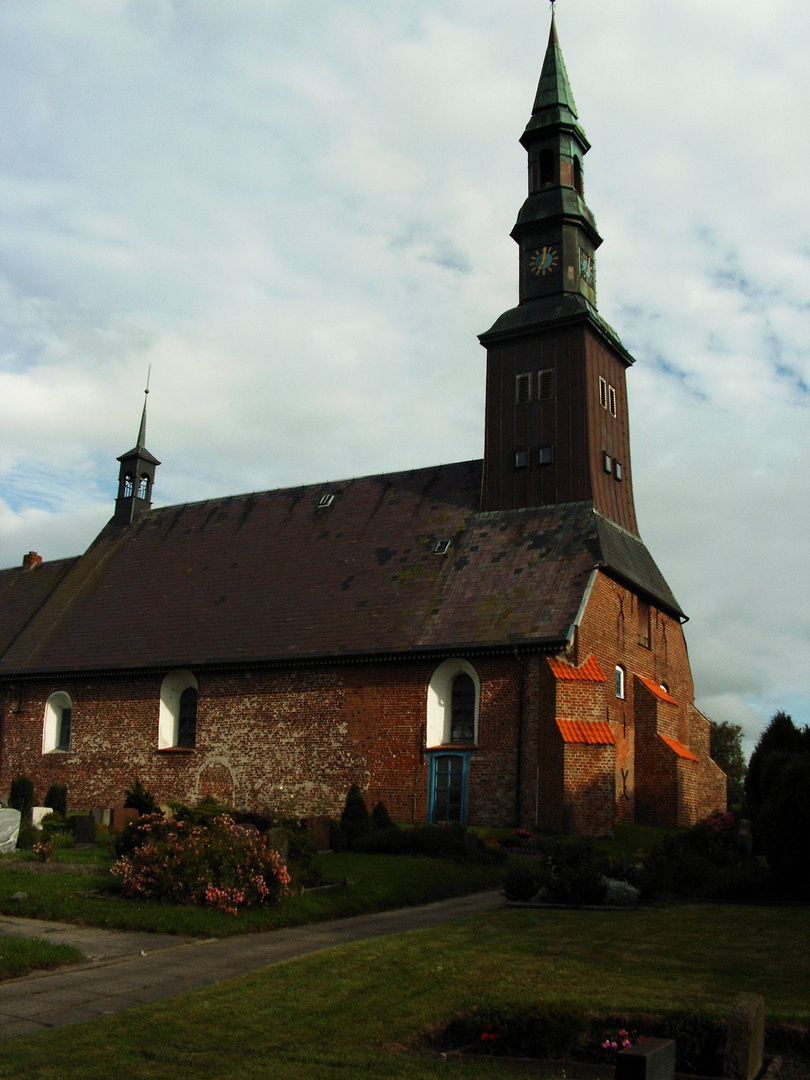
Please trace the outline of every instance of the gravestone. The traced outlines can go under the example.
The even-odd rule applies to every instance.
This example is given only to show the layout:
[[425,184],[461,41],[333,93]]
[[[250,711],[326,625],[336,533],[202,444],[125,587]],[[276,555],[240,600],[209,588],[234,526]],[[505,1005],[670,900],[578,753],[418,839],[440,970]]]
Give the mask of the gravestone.
[[675,1041],[657,1038],[647,1038],[638,1043],[621,1051],[616,1058],[614,1080],[674,1080],[675,1072]]
[[137,819],[140,815],[136,809],[129,807],[116,807],[111,810],[110,825],[111,830],[115,832],[120,832],[129,822]]
[[286,863],[288,855],[289,835],[285,829],[276,827],[272,828],[267,831],[267,839],[268,847],[278,853],[282,860]]
[[753,1080],[762,1069],[764,1053],[764,997],[750,993],[739,993],[736,997],[727,1029],[724,1059],[724,1076],[730,1080]]
[[32,807],[32,825],[41,830],[43,818],[54,812],[51,807],[37,806]]
[[306,819],[307,835],[315,850],[316,851],[327,851],[330,847],[330,819],[326,817],[316,817]]
[[15,850],[19,833],[21,821],[21,814],[19,810],[3,807],[0,811],[0,853],[10,853]]
[[110,824],[112,811],[108,808],[95,808],[90,812],[97,826],[98,825],[102,825],[109,826]]
[[95,829],[96,823],[94,818],[90,815],[84,816],[80,816],[76,815],[71,818],[71,823],[75,839],[77,844],[91,844],[95,843]]

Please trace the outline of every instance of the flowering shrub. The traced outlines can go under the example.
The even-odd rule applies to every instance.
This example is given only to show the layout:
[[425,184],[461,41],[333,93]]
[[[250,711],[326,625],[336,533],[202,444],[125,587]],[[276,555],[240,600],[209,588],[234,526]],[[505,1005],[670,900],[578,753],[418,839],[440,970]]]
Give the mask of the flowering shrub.
[[625,1049],[637,1043],[644,1041],[644,1036],[637,1036],[622,1028],[615,1031],[607,1032],[604,1040],[600,1042],[600,1048],[607,1051],[616,1052]]
[[49,861],[53,854],[53,845],[46,840],[42,840],[34,845],[33,850],[32,848],[34,854],[39,861],[45,862]]
[[134,845],[130,853],[120,857],[112,868],[112,874],[120,879],[121,893],[130,898],[205,905],[236,915],[240,907],[273,904],[287,894],[290,878],[287,869],[277,852],[268,847],[267,838],[253,830],[240,827],[228,816],[220,816],[206,826],[182,821],[167,821],[156,814],[141,818],[134,831]]

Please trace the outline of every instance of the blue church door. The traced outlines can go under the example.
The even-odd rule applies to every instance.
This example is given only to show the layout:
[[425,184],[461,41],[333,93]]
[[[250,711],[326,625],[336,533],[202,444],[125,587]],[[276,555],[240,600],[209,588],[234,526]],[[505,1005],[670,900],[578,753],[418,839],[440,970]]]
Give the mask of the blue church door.
[[454,822],[467,823],[469,753],[436,753],[429,756],[429,794],[428,819],[430,823]]

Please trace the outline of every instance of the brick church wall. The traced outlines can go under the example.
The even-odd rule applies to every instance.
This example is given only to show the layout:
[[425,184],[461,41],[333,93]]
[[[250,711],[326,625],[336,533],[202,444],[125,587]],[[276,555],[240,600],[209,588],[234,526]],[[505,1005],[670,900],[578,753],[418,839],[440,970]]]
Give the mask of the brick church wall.
[[579,836],[590,837],[613,836],[614,827],[615,748],[611,745],[604,746],[569,744],[564,747],[565,792],[564,797],[566,830]]
[[[7,693],[3,714],[0,791],[7,792],[13,776],[28,775],[35,781],[35,799],[42,800],[51,783],[66,783],[71,809],[118,805],[136,777],[162,802],[174,798],[194,800],[208,793],[238,807],[301,814],[339,813],[350,784],[357,783],[365,793],[370,807],[382,798],[396,821],[424,821],[427,810],[428,767],[424,752],[427,686],[437,664],[421,662],[322,667],[289,671],[259,670],[228,673],[195,671],[199,689],[196,748],[158,750],[158,716],[162,674],[127,677],[63,679],[23,684]],[[517,662],[510,658],[476,662],[481,688],[478,747],[472,754],[469,790],[469,821],[497,825],[515,823],[519,683]],[[66,690],[74,701],[70,752],[41,753],[45,701],[55,690]]]
[[[653,820],[671,824],[679,814],[690,825],[717,806],[725,807],[725,777],[709,756],[709,724],[694,706],[694,688],[683,629],[677,620],[653,607],[649,608],[649,636],[644,635],[643,609],[633,592],[599,572],[594,579],[589,600],[568,660],[579,666],[593,653],[608,679],[604,718],[608,719],[616,739],[616,817],[618,821]],[[678,740],[700,757],[700,766],[678,783],[678,757],[655,735],[659,731]],[[643,676],[665,686],[678,705],[672,705],[655,698],[635,676]],[[616,698],[613,681],[617,664],[625,668],[625,699]]]

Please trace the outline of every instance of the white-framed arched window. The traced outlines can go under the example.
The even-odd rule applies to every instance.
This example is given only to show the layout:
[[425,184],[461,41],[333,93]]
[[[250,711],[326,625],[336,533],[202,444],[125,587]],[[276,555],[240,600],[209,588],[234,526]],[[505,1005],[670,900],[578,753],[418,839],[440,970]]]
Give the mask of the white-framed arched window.
[[159,719],[159,749],[180,748],[193,749],[196,744],[196,732],[198,689],[197,681],[191,670],[180,669],[167,673],[161,685]]
[[43,726],[42,753],[63,752],[68,752],[70,748],[72,721],[72,699],[66,691],[56,691],[50,695],[46,703]]
[[477,743],[480,694],[480,680],[473,666],[465,660],[455,658],[443,662],[435,671],[428,686],[426,742],[427,748],[447,745],[469,745]]

